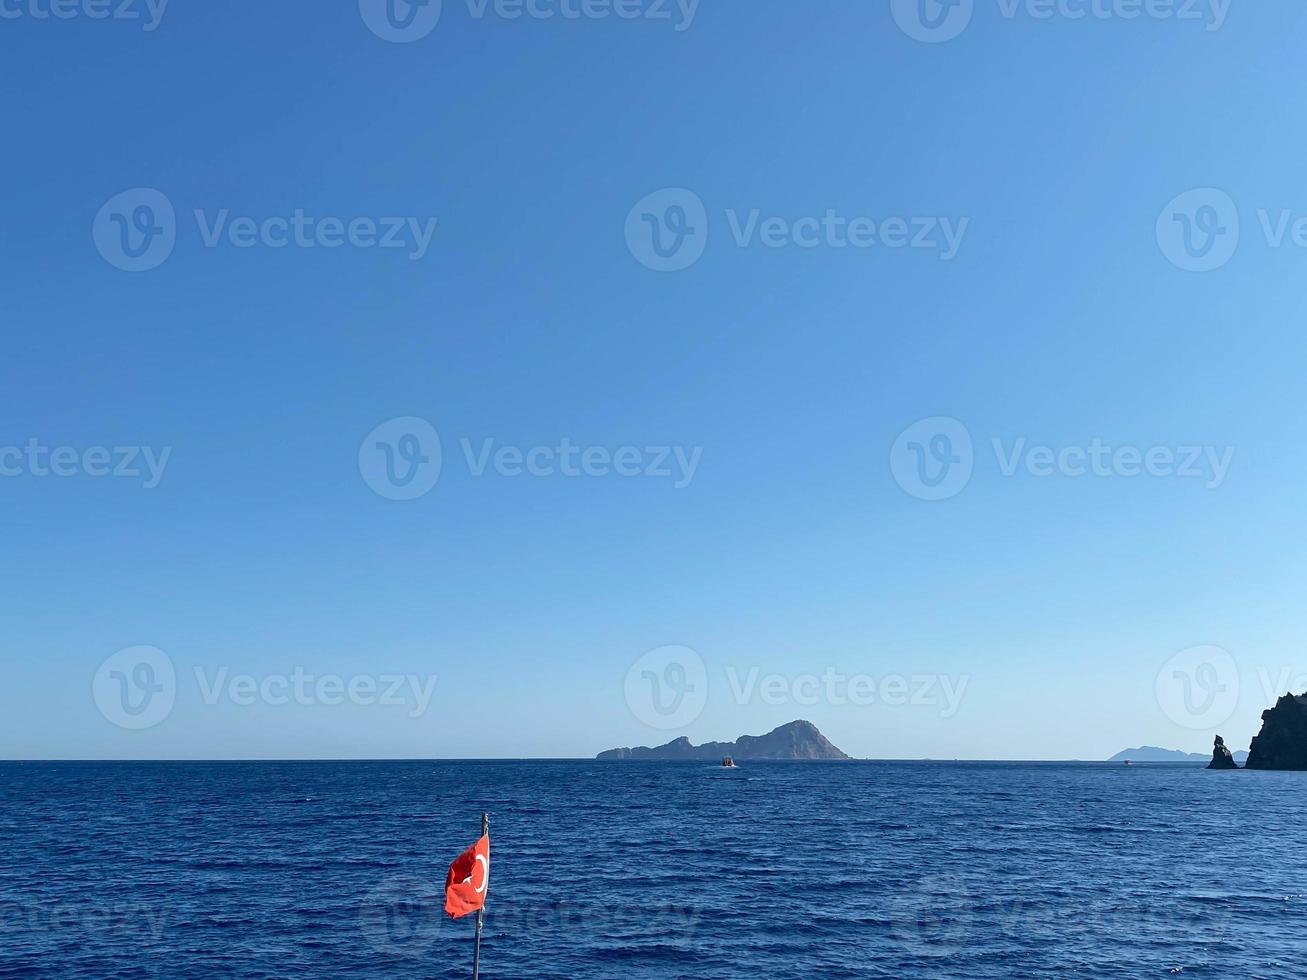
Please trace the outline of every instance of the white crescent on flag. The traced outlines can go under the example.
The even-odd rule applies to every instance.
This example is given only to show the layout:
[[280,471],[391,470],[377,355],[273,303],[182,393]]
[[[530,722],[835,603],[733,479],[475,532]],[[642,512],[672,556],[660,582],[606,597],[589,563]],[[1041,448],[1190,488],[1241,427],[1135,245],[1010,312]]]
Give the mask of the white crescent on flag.
[[[488,856],[478,853],[476,856],[476,863],[481,866],[483,873],[482,881],[480,886],[474,888],[477,894],[481,894],[485,892],[488,886],[488,876],[489,872],[488,865]],[[471,877],[468,882],[471,883]]]

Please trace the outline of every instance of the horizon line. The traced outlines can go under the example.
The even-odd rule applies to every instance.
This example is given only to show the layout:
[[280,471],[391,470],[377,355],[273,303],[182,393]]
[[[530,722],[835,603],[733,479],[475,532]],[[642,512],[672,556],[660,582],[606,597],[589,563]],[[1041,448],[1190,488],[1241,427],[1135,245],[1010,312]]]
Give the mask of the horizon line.
[[[0,764],[65,763],[172,763],[176,764],[301,763],[432,762],[478,762],[491,763],[514,762],[592,762],[617,766],[635,764],[712,764],[710,759],[600,759],[593,756],[571,757],[447,757],[379,756],[351,758],[331,757],[171,758],[0,758]],[[1125,760],[1065,758],[1053,759],[1017,758],[940,758],[930,757],[908,758],[790,759],[751,759],[742,757],[740,761],[791,764],[840,764],[866,762],[889,763],[1006,763],[1051,764],[1063,763],[1123,765]],[[1167,765],[1197,763],[1200,759],[1153,760],[1128,760],[1133,765]]]

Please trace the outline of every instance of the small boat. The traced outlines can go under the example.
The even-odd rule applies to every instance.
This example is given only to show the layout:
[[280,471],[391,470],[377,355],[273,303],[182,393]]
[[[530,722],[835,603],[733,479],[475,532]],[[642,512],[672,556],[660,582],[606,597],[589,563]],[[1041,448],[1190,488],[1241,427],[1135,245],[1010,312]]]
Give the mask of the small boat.
[[1123,761],[1125,766],[1130,766],[1133,764],[1131,760],[1127,759]]
[[722,759],[722,766],[729,768],[735,768],[737,767],[732,757],[727,756]]

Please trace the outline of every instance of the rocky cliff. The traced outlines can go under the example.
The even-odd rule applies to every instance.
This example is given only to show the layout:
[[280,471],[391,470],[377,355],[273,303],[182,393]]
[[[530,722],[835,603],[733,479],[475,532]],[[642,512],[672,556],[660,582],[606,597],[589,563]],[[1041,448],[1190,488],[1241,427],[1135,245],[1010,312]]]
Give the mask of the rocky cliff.
[[1307,770],[1307,694],[1296,696],[1291,694],[1280,697],[1275,706],[1262,712],[1262,728],[1260,734],[1253,738],[1245,768],[1265,770]]
[[799,720],[781,726],[762,736],[741,736],[736,742],[709,742],[695,747],[685,736],[656,747],[618,748],[599,753],[597,759],[607,761],[632,760],[704,760],[719,761],[727,755],[737,760],[846,760],[851,758],[836,747],[810,722]]

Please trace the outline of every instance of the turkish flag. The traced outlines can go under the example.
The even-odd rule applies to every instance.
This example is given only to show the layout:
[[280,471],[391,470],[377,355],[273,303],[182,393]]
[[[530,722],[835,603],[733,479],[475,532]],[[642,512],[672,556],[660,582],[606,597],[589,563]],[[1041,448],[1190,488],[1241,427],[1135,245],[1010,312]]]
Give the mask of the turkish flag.
[[477,842],[457,857],[450,866],[446,879],[445,894],[445,910],[451,917],[458,918],[483,908],[488,888],[489,866],[489,835],[483,835]]

